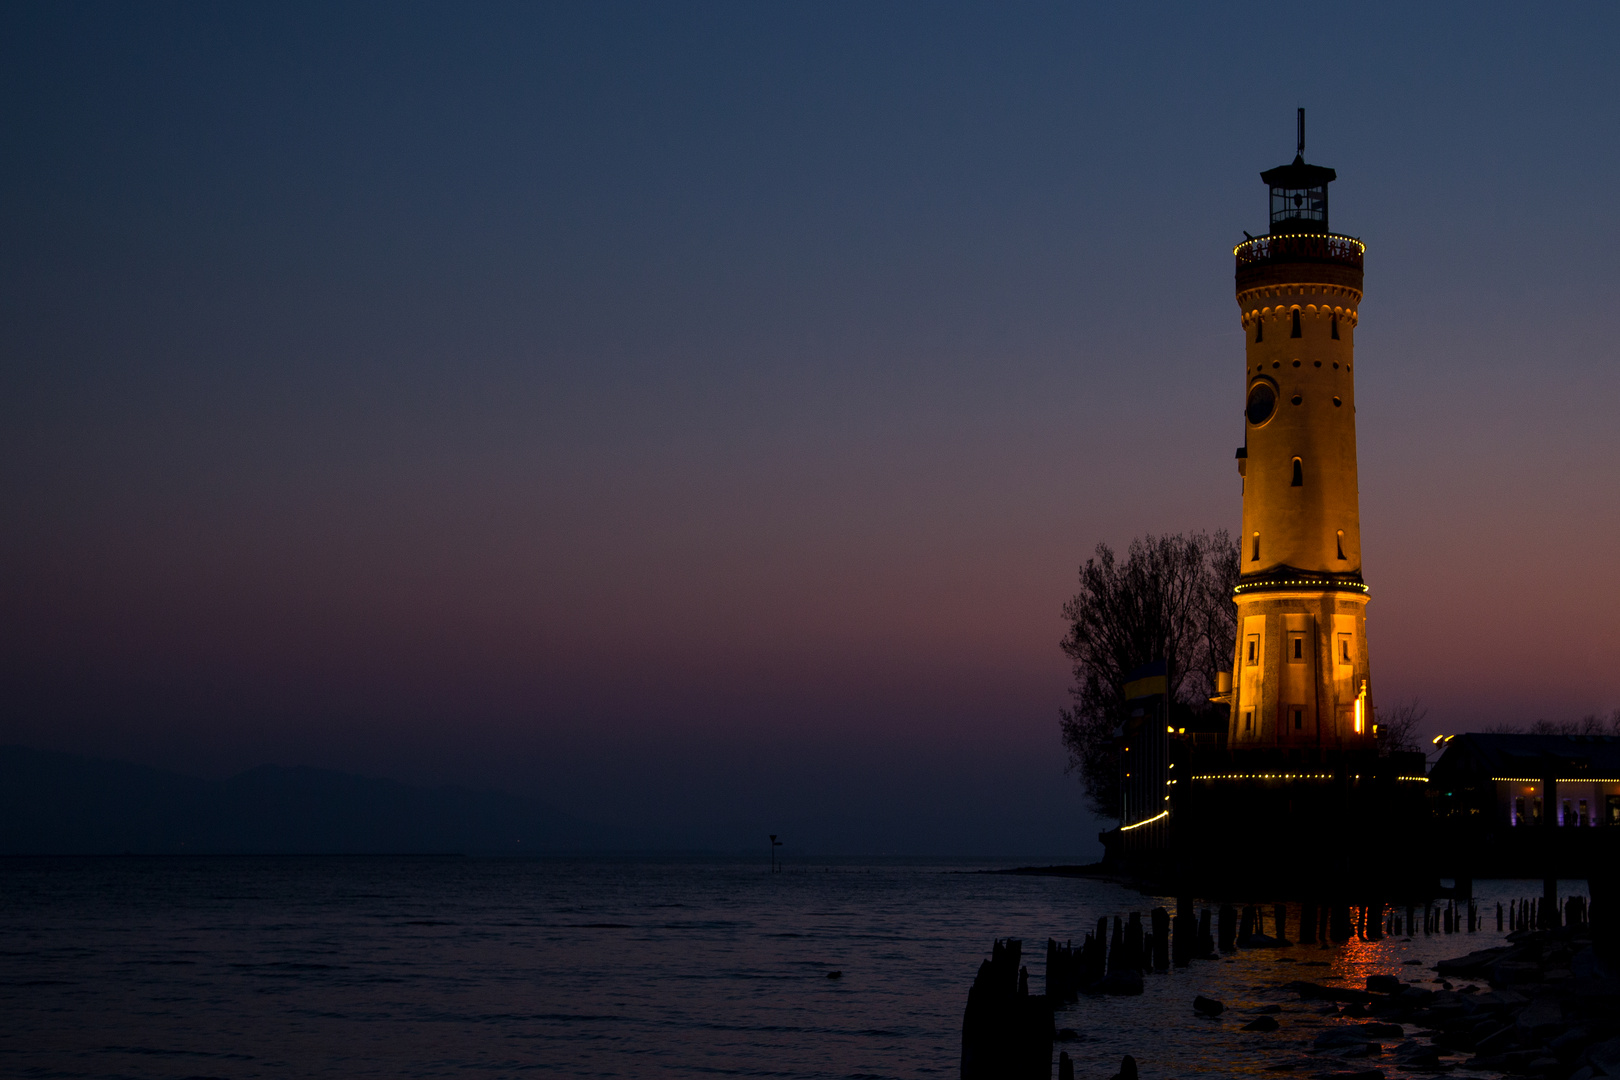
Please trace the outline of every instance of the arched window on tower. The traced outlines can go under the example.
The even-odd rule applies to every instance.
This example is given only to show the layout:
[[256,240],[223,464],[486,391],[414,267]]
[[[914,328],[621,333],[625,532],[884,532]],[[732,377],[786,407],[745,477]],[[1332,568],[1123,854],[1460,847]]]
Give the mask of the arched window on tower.
[[1263,341],[1263,317],[1256,316],[1256,333],[1255,342],[1259,343]]
[[1331,320],[1331,338],[1334,340],[1340,340],[1338,316],[1337,313],[1334,313]]
[[1292,313],[1292,325],[1291,338],[1302,338],[1302,332],[1300,311],[1296,306]]
[[1301,457],[1293,458],[1291,486],[1298,487],[1303,485],[1303,471]]
[[1344,550],[1344,530],[1337,530],[1337,555],[1338,559],[1347,561],[1347,557]]
[[1254,532],[1252,538],[1252,548],[1251,561],[1259,561],[1260,539],[1260,533]]

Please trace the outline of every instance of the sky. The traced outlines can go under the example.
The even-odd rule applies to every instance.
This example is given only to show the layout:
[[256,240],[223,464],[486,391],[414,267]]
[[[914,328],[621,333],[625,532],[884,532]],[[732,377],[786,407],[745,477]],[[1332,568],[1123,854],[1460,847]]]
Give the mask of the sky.
[[1141,534],[1238,527],[1244,364],[1230,249],[1268,221],[1260,171],[1292,159],[1295,108],[1308,109],[1308,159],[1337,169],[1332,226],[1368,244],[1357,353],[1362,524],[1374,695],[1428,706],[1427,734],[1620,708],[1620,352],[1615,178],[1620,169],[1620,12],[1611,5],[1368,5],[1283,11],[1274,5],[592,4],[6,4],[0,23],[0,739],[220,777],[267,761],[503,789],[713,851],[750,851],[774,831],[800,852],[1092,856],[1100,848],[1057,734],[1067,681],[1060,609],[1087,554]]

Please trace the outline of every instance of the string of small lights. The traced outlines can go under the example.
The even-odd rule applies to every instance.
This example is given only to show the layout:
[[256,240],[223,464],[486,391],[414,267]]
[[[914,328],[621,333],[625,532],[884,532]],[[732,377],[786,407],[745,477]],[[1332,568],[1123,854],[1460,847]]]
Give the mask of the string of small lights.
[[[1578,778],[1554,778],[1554,782],[1558,784],[1597,783],[1620,783],[1620,779],[1604,778],[1582,777]],[[1492,782],[1540,784],[1546,778],[1502,777],[1491,777]]]
[[[1337,778],[1331,773],[1264,773],[1260,774],[1197,774],[1190,777],[1191,781],[1266,780],[1280,779],[1285,780],[1329,780]],[[1427,783],[1430,778],[1422,776],[1396,776],[1397,781],[1419,782]],[[1353,774],[1351,778],[1360,779],[1362,774]],[[1620,782],[1620,781],[1596,781],[1600,782]]]
[[1305,587],[1343,591],[1358,591],[1365,594],[1369,592],[1369,588],[1365,583],[1341,582],[1322,579],[1291,579],[1240,584],[1233,589],[1234,595],[1257,589],[1267,589],[1279,587]]
[[1170,812],[1166,810],[1151,818],[1133,824],[1128,826],[1122,826],[1120,830],[1122,832],[1134,830],[1166,818],[1170,817]]
[[1190,779],[1194,781],[1274,779],[1291,779],[1328,780],[1335,778],[1333,773],[1266,773],[1264,774],[1210,774],[1194,775]]
[[1318,240],[1354,244],[1359,250],[1359,254],[1364,255],[1367,246],[1356,238],[1339,234],[1284,234],[1277,236],[1264,236],[1251,238],[1235,246],[1232,255],[1237,256],[1246,249],[1257,245],[1268,246],[1274,243],[1307,240]]

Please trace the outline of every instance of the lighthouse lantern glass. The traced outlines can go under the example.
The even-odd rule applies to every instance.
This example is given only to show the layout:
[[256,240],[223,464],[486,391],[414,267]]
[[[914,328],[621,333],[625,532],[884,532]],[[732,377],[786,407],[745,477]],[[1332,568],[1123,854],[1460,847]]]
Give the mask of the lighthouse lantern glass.
[[1328,219],[1327,188],[1325,184],[1319,186],[1299,187],[1271,186],[1271,232],[1326,232]]

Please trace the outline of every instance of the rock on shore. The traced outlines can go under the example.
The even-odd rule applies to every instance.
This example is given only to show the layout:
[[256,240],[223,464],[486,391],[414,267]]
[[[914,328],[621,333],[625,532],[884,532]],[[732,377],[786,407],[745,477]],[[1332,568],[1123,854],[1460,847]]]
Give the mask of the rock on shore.
[[[1620,1077],[1620,977],[1597,956],[1588,924],[1551,930],[1521,931],[1508,936],[1508,944],[1440,962],[1435,969],[1443,978],[1485,980],[1492,990],[1480,993],[1476,987],[1435,990],[1405,984],[1390,976],[1371,976],[1365,992],[1301,981],[1285,984],[1303,999],[1345,1004],[1345,1014],[1371,1016],[1367,1023],[1331,1029],[1317,1038],[1312,1049],[1352,1057],[1358,1044],[1377,1055],[1385,1042],[1398,1041],[1393,1057],[1403,1072],[1442,1071],[1458,1067],[1556,1080],[1597,1080],[1602,1077]],[[1442,1063],[1440,1058],[1464,1056],[1467,1060]],[[1429,1040],[1406,1039],[1408,1029]]]

